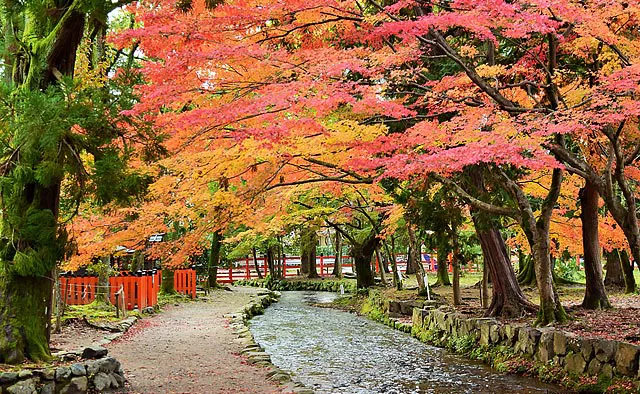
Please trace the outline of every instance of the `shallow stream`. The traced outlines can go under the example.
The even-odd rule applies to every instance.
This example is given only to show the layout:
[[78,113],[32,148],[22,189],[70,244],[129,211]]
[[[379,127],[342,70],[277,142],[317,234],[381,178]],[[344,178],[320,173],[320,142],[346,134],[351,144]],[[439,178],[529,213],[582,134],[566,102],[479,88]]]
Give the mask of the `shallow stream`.
[[293,374],[294,378],[319,393],[507,393],[546,393],[560,390],[556,387],[543,384],[533,379],[499,373],[485,366],[451,354],[441,349],[424,344],[409,335],[359,316],[332,309],[313,307],[311,303],[331,302],[337,295],[333,293],[313,292],[283,292],[281,300],[267,309],[264,315],[253,317],[250,328],[256,340],[270,355],[275,365]]

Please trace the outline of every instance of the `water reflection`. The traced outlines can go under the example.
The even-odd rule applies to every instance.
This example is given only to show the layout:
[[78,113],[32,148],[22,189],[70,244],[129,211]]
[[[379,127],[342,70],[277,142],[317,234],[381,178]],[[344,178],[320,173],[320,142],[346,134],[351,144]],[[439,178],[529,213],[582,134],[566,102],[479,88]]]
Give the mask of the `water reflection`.
[[308,303],[324,303],[332,301],[337,295],[333,293],[319,292],[284,292],[280,302],[268,308],[265,314],[252,319],[250,328],[257,342],[261,344],[271,356],[273,363],[283,369],[293,373],[296,379],[320,393],[519,393],[544,393],[558,388],[542,384],[532,379],[497,373],[484,366],[450,354],[440,349],[426,345],[403,333],[391,329],[385,326],[351,314],[331,309],[313,307]]

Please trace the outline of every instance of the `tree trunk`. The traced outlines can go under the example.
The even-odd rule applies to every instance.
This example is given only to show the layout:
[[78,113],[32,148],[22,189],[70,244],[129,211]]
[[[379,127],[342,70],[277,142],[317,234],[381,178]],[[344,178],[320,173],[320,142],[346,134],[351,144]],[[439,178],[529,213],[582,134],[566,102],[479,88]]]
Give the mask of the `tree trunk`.
[[554,285],[551,262],[548,225],[546,228],[536,228],[534,236],[535,243],[533,246],[535,263],[535,270],[538,287],[540,302],[540,307],[536,324],[544,326],[557,321],[561,322],[566,321],[567,316],[561,304]]
[[257,256],[257,252],[255,247],[253,247],[252,250],[252,254],[253,262],[255,269],[256,270],[258,279],[263,279],[263,278],[258,262]]
[[[175,294],[176,292],[174,286],[174,269],[164,268],[162,270],[162,276],[161,293],[168,295]],[[216,269],[217,271],[217,266]]]
[[485,312],[485,316],[521,317],[525,311],[533,312],[537,309],[531,302],[527,300],[518,283],[513,268],[509,259],[504,241],[498,229],[491,223],[480,223],[480,220],[474,212],[472,216],[477,236],[480,242],[484,260],[484,264],[492,283],[492,295],[491,302]]
[[620,251],[617,249],[615,249],[611,252],[605,252],[606,263],[605,267],[606,271],[606,276],[604,282],[605,286],[612,287],[620,289],[625,287],[625,282],[624,275],[622,271],[622,264],[620,260]]
[[342,236],[340,232],[336,230],[335,235],[335,254],[334,265],[332,275],[338,278],[342,278]]
[[303,230],[300,238],[301,260],[301,273],[310,278],[317,278],[318,276],[316,265],[316,251],[318,240],[315,229],[311,228],[307,228]]
[[534,262],[532,256],[520,251],[519,254],[519,271],[517,277],[518,283],[523,286],[530,286],[535,287],[537,284],[535,275]]
[[460,271],[461,257],[460,248],[456,231],[454,226],[451,236],[452,241],[453,245],[452,263],[453,269],[453,302],[454,306],[459,306],[462,302],[461,298],[460,285]]
[[481,298],[481,304],[484,309],[485,309],[489,308],[490,302],[490,300],[488,290],[489,271],[487,265],[486,261],[487,260],[483,259],[483,277],[481,287],[481,293],[482,291]]
[[407,229],[409,237],[409,252],[407,260],[407,266],[413,266],[416,277],[419,293],[423,293],[426,289],[425,282],[425,275],[424,268],[421,263],[420,252],[420,246],[418,242],[415,234],[415,230],[412,226],[407,219]]
[[220,262],[220,255],[222,244],[222,234],[217,231],[212,234],[211,248],[209,255],[207,272],[208,276],[207,284],[209,288],[217,288],[217,275],[218,269]]
[[407,249],[407,264],[405,274],[408,275],[412,275],[416,273],[416,265],[413,257],[414,253],[413,249],[410,245]]
[[276,277],[275,266],[275,248],[272,246],[267,247],[266,260],[270,277],[274,278]]
[[588,181],[580,191],[579,195],[581,210],[582,233],[584,254],[584,265],[586,281],[586,286],[585,295],[581,306],[588,309],[611,308],[603,281],[601,257],[601,249],[599,241],[598,226],[598,207],[599,195],[597,186]]
[[633,272],[633,264],[630,260],[627,251],[623,250],[620,254],[620,260],[625,281],[625,293],[629,294],[636,292],[636,284]]
[[111,266],[111,256],[105,256],[100,259],[99,268],[94,270],[97,274],[98,278],[98,282],[97,287],[95,290],[95,299],[94,301],[96,304],[111,305],[109,297],[110,296],[109,289],[109,278],[112,271]]
[[446,286],[451,286],[450,279],[448,273],[448,257],[450,249],[448,243],[448,238],[442,235],[439,238],[437,254],[437,280],[435,286],[441,285]]
[[389,262],[390,262],[393,279],[392,282],[394,287],[398,290],[402,290],[402,286],[403,287],[401,278],[400,278],[394,253],[392,251],[394,247],[395,242],[393,236],[391,237],[392,243],[391,250],[387,243],[382,243],[387,253]]
[[375,254],[379,271],[380,272],[381,284],[385,286],[387,285],[387,283],[384,270],[382,266],[382,256],[380,252],[380,248],[378,245],[375,250]]
[[2,327],[2,334],[0,338],[0,363],[13,364],[20,363],[26,358],[35,361],[41,361],[48,360],[50,356],[48,337],[50,322],[48,310],[52,292],[52,282],[47,278],[42,277],[16,276],[11,279],[3,275],[0,279],[0,327]]
[[356,270],[357,288],[367,288],[374,285],[374,279],[371,267],[371,260],[378,244],[378,239],[376,234],[371,234],[363,243],[355,243],[352,246],[352,254]]

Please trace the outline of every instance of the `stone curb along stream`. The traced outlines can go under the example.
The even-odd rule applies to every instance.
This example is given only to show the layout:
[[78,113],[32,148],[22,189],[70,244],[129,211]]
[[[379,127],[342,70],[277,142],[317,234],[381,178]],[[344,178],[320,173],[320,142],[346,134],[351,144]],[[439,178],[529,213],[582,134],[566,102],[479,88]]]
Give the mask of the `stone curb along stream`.
[[238,312],[224,315],[224,317],[230,319],[230,327],[238,337],[233,341],[243,345],[242,355],[247,357],[249,363],[271,368],[271,370],[267,375],[269,380],[279,383],[283,392],[287,393],[302,394],[314,394],[313,390],[305,386],[301,383],[294,381],[290,373],[280,369],[271,362],[271,358],[255,340],[248,327],[248,323],[251,318],[257,315],[262,314],[269,305],[279,300],[281,293],[265,289],[259,291],[256,295],[252,295],[252,300],[247,304]]

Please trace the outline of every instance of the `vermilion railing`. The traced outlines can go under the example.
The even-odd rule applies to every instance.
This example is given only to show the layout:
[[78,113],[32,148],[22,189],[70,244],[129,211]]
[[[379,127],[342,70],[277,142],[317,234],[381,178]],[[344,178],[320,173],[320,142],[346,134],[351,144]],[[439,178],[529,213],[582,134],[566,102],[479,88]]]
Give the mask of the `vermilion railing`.
[[[109,278],[108,292],[110,301],[115,305],[116,303],[116,294],[121,288],[123,291],[124,304],[128,310],[139,309],[157,305],[158,297],[158,292],[160,288],[161,275],[161,271],[143,271],[135,273],[129,272],[122,272],[118,275]],[[94,301],[99,287],[97,276],[84,276],[62,275],[60,278],[60,289],[63,302],[70,305],[85,305]],[[194,276],[196,271],[191,270]]]
[[[233,262],[231,266],[218,268],[218,274],[217,279],[218,283],[230,283],[240,280],[248,280],[258,278],[256,266],[251,256],[243,259],[239,259]],[[282,265],[283,277],[298,276],[301,264],[301,260],[299,256],[287,256],[282,259]],[[324,277],[332,275],[335,262],[335,256],[317,256],[316,261],[316,267],[319,276]],[[422,255],[422,263],[426,271],[433,272],[437,270],[437,261],[429,255]],[[265,257],[256,258],[257,266],[264,278],[268,273],[268,265]],[[342,256],[342,262],[343,272],[353,272],[353,264],[350,256]],[[406,272],[406,257],[398,255],[397,263],[399,271],[403,273]],[[376,261],[372,263],[372,268],[375,272],[379,272],[379,266]],[[472,273],[478,267],[471,267],[464,269]],[[450,263],[448,271],[452,271]]]

